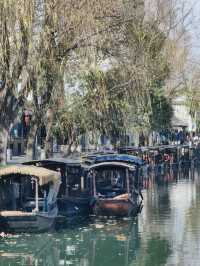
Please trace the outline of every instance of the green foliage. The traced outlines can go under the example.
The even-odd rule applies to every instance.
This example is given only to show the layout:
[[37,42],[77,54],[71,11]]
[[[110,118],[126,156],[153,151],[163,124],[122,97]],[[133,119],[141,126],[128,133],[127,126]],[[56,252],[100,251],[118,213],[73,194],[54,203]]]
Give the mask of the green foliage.
[[159,119],[161,123],[160,127],[170,126],[171,110],[168,110],[169,114],[163,117],[162,108],[166,109],[170,109],[170,107],[164,99],[164,92],[165,80],[169,77],[170,71],[170,66],[165,54],[164,49],[166,39],[166,35],[159,29],[158,25],[152,22],[145,22],[136,24],[131,22],[126,25],[126,41],[124,44],[126,48],[127,56],[126,58],[122,57],[122,64],[121,71],[125,72],[125,77],[128,82],[127,90],[129,98],[127,98],[128,108],[126,116],[126,127],[132,129],[147,131],[159,128],[159,123],[156,122],[158,110],[160,112]]
[[126,96],[122,90],[121,92],[119,85],[121,81],[120,74],[117,69],[113,69],[107,72],[103,72],[97,69],[98,70],[91,70],[84,78],[84,82],[85,90],[83,99],[85,109],[87,109],[87,125],[89,130],[93,131],[98,130],[101,134],[105,134],[109,136],[118,136],[123,133],[125,125],[124,114],[127,105]]
[[66,140],[69,142],[77,142],[80,135],[85,133],[86,132],[86,128],[85,117],[86,119],[85,111],[82,104],[82,97],[77,93],[75,93],[70,96],[70,99],[65,98],[63,103],[61,107],[55,111],[54,112],[54,119],[53,134],[63,140],[64,143]]
[[[6,80],[3,93],[7,97],[0,97],[0,107],[2,120],[12,122],[17,115],[14,109],[12,117],[7,116],[12,108],[25,100],[27,93],[32,92],[33,101],[27,104],[33,109],[33,121],[38,125],[45,124],[48,134],[47,140],[51,138],[51,131],[71,141],[76,141],[82,133],[88,132],[105,134],[113,139],[125,134],[126,130],[132,127],[140,129],[157,129],[161,127],[169,127],[171,115],[170,104],[163,95],[162,88],[166,79],[169,75],[169,65],[163,49],[167,38],[157,22],[144,20],[143,12],[136,14],[143,9],[142,5],[138,8],[136,3],[112,0],[70,1],[56,0],[36,1],[0,1],[2,8],[0,15],[0,29],[2,36],[0,43],[0,80]],[[76,77],[81,71],[81,79],[82,85],[79,91],[70,93],[70,97],[65,97],[65,76],[68,71],[66,67],[67,62],[73,70],[73,64],[78,66],[73,73]],[[16,98],[17,93],[15,89],[25,71],[28,77],[23,83],[22,98]],[[108,71],[104,72],[98,68],[98,63],[104,59],[113,60]],[[47,120],[47,113],[50,108],[54,115]],[[80,66],[84,65],[82,73]]]
[[173,115],[173,109],[170,101],[163,95],[155,94],[157,93],[153,92],[151,94],[151,99],[152,113],[150,116],[150,121],[151,129],[154,130],[159,130],[166,129],[170,128],[171,124],[171,120]]

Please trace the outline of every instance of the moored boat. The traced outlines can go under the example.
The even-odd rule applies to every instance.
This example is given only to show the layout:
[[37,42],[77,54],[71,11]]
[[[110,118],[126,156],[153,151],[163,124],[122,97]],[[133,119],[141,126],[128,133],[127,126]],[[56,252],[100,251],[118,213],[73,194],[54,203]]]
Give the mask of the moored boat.
[[94,212],[99,215],[106,216],[116,216],[120,217],[129,216],[136,216],[139,211],[139,204],[138,206],[136,202],[131,201],[131,200],[126,193],[124,196],[124,198],[120,198],[122,199],[116,197],[114,198],[102,199],[98,199],[95,206]]
[[0,195],[1,199],[0,210],[0,226],[2,231],[11,232],[38,232],[47,231],[54,227],[55,222],[58,212],[56,201],[57,201],[57,195],[60,184],[60,175],[56,172],[39,167],[31,166],[16,165],[3,168],[0,168]]
[[25,165],[34,165],[40,167],[42,167],[56,171],[60,173],[62,182],[60,188],[58,196],[58,206],[59,214],[69,218],[73,216],[88,216],[91,210],[90,206],[91,196],[89,192],[89,189],[85,187],[85,179],[81,162],[80,160],[76,160],[60,158],[52,158],[48,159],[35,161],[24,162]]
[[139,178],[138,173],[138,168],[143,165],[143,161],[135,156],[114,154],[112,155],[108,155],[100,156],[96,158],[93,164],[88,167],[88,175],[87,179],[90,184],[92,188],[93,202],[92,204],[94,213],[98,215],[113,216],[123,217],[126,216],[134,216],[139,213],[142,207],[142,196],[140,190]]

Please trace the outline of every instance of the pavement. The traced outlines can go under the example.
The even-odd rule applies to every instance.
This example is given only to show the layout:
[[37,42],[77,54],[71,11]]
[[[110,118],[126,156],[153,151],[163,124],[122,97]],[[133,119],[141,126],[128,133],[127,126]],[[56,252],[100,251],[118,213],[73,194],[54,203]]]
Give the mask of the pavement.
[[[7,159],[7,164],[20,164],[27,161],[26,156],[24,155],[20,155],[22,156],[12,156],[12,158],[11,159]],[[63,158],[63,155],[60,153],[54,153],[52,158]],[[66,157],[69,159],[76,159],[80,157],[80,153],[79,156],[76,154],[73,156]],[[42,158],[38,158],[39,161]]]
[[22,156],[12,156],[12,159],[8,159],[7,162],[7,164],[20,164],[26,161],[26,159],[24,155]]

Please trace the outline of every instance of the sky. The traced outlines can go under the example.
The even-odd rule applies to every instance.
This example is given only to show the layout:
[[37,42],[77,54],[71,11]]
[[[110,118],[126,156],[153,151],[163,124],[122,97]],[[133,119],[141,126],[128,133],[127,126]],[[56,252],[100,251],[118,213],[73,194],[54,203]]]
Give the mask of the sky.
[[188,8],[192,7],[192,11],[189,17],[189,18],[188,25],[189,23],[188,29],[190,30],[191,40],[191,51],[193,59],[199,61],[200,57],[200,0],[183,0],[181,1],[187,2]]

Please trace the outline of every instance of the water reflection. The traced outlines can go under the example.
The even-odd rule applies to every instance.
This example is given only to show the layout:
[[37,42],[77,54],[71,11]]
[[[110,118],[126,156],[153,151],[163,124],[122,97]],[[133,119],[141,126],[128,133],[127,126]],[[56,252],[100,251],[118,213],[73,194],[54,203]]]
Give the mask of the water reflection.
[[0,240],[0,265],[7,266],[21,265],[38,266],[42,265],[47,266],[65,265],[86,266],[141,266],[180,265],[186,266],[191,265],[198,266],[200,259],[200,169],[193,170],[186,168],[180,171],[173,169],[164,173],[165,174],[150,177],[144,181],[144,207],[142,212],[137,219],[112,220],[104,219],[92,219],[85,224],[59,232],[50,234],[24,235],[11,236]]
[[[199,169],[191,169],[186,167],[181,169],[181,171],[176,170],[171,172],[166,173],[162,176],[155,177],[155,181],[152,186],[148,187],[145,193],[145,200],[147,204],[144,207],[143,212],[139,220],[140,222],[140,227],[143,232],[143,238],[150,238],[154,234],[158,234],[170,243],[170,254],[165,263],[159,265],[199,265],[200,257],[200,251],[197,244],[200,240],[200,198],[199,194],[200,186],[199,182],[200,178],[200,174]],[[152,222],[148,224],[148,220]]]
[[115,220],[93,220],[88,226],[81,228],[71,229],[55,234],[12,236],[1,241],[0,248],[0,265],[46,265],[50,266],[61,265],[80,265],[78,266],[101,265],[129,265],[134,259],[138,251],[140,242],[138,230],[138,222],[129,220],[113,221]]

